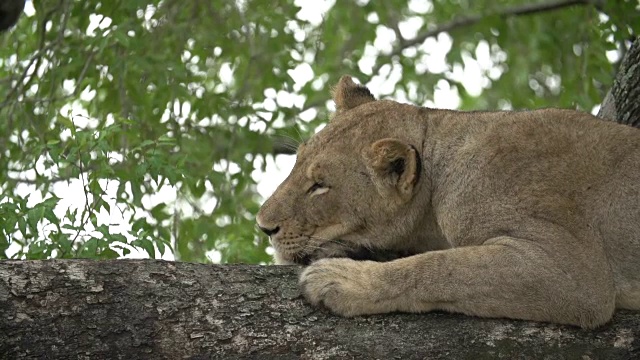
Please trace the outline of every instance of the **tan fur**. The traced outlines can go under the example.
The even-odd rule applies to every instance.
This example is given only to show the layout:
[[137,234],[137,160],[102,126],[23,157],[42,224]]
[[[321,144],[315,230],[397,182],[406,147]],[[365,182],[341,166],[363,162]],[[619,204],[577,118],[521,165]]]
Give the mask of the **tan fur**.
[[[640,309],[640,130],[600,120],[586,113],[554,109],[514,112],[463,112],[423,108],[389,101],[377,101],[345,76],[333,93],[339,110],[326,127],[300,147],[294,169],[256,216],[259,225],[271,233],[278,263],[311,263],[300,276],[300,284],[309,302],[323,305],[344,316],[402,311],[413,312],[444,310],[486,317],[502,317],[571,324],[591,329],[610,320],[615,308]],[[347,258],[351,252],[361,248],[417,254],[388,262],[357,261]]]

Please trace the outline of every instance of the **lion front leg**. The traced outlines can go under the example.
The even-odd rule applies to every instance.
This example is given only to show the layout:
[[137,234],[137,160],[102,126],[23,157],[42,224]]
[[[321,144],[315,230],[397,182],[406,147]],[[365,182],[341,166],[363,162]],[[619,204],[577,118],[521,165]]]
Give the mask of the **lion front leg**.
[[[570,324],[590,328],[603,324],[611,318],[615,304],[615,292],[605,259],[592,258],[589,265],[577,265],[570,256],[549,258],[548,251],[529,241],[503,237],[489,241],[484,245],[429,252],[385,263],[344,259],[325,259],[308,266],[300,275],[300,285],[307,299],[314,305],[322,304],[338,314],[345,316],[393,312],[424,312],[438,309],[483,317],[520,319]],[[595,270],[600,274],[592,275]]]

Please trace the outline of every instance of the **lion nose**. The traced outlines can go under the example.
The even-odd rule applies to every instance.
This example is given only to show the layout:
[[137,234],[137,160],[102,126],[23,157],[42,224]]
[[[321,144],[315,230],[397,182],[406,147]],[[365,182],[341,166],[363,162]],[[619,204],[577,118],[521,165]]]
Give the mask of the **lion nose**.
[[277,234],[280,229],[281,228],[277,225],[273,226],[273,223],[269,224],[265,222],[263,217],[262,210],[256,215],[256,222],[259,229],[264,232],[267,236],[271,236]]
[[258,226],[262,232],[263,231],[267,236],[271,236],[276,234],[280,229],[280,227],[279,226],[275,226],[277,227],[271,229],[260,226]]

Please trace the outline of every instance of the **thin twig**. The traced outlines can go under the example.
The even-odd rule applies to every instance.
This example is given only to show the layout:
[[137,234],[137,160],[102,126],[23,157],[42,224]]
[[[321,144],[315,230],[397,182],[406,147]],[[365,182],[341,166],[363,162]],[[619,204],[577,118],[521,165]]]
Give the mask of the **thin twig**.
[[[431,30],[426,31],[419,34],[413,39],[407,40],[400,38],[397,44],[388,56],[391,57],[401,54],[404,49],[421,44],[428,38],[435,36],[443,32],[451,31],[456,29],[473,25],[488,17],[496,16],[501,17],[509,17],[529,15],[538,13],[551,11],[576,5],[593,5],[597,7],[599,2],[592,0],[561,0],[535,4],[528,4],[507,8],[494,13],[483,15],[475,15],[460,17],[446,23],[442,24]],[[376,75],[384,64],[379,62],[373,69],[372,73]]]

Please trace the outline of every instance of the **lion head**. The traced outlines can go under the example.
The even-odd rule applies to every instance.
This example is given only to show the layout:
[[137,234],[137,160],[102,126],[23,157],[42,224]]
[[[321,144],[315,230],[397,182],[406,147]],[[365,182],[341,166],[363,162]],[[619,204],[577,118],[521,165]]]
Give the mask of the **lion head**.
[[425,109],[392,101],[376,100],[366,87],[355,84],[350,77],[344,76],[332,92],[336,110],[328,125],[299,147],[295,164],[290,174],[261,208],[257,216],[257,224],[269,236],[276,251],[275,259],[278,264],[307,264],[314,260],[327,257],[363,257],[383,260],[425,251],[424,231],[429,207],[430,189],[428,175],[422,160],[425,129],[415,118],[422,116]]

